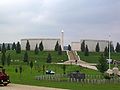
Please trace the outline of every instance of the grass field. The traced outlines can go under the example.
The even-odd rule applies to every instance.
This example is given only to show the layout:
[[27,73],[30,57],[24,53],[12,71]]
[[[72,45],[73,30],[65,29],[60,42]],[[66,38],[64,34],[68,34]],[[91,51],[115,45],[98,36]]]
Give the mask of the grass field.
[[[100,55],[103,53],[99,52],[91,52],[90,51],[89,56],[85,56],[83,52],[78,52],[79,57],[80,55],[81,60],[83,60],[90,63],[98,63],[98,61],[100,57]],[[111,53],[111,58],[114,60],[120,60],[120,53]]]
[[[21,77],[20,79],[20,75],[19,71],[18,73],[15,72],[15,68],[20,66],[16,65],[18,66],[14,65],[12,65],[8,67],[8,66],[3,67],[7,70],[6,71],[10,76],[11,82],[13,83],[22,84],[31,85],[42,86],[53,87],[60,88],[64,88],[74,90],[79,90],[79,88],[83,87],[84,85],[79,84],[81,83],[77,83],[61,82],[49,81],[45,80],[47,81],[39,80],[41,81],[35,80],[35,76],[43,75],[42,66],[41,64],[40,68],[39,66],[40,72],[37,71],[39,70],[34,67],[32,71],[32,72],[31,74],[31,70],[29,66],[25,65],[22,66],[23,70],[22,75],[21,73]],[[93,74],[91,75],[100,75],[100,73],[96,71],[92,70],[91,70],[77,66],[71,65],[67,65],[66,68],[66,72],[67,74],[74,71],[78,70],[82,72],[83,73],[89,74],[89,75]],[[50,69],[56,72],[56,74],[63,74],[63,70],[62,67],[64,65],[49,64],[45,64],[46,70],[49,69]],[[86,87],[88,87],[88,85],[84,86]]]
[[[23,63],[23,58],[25,51],[22,51],[22,53],[17,55],[15,51],[7,51],[6,55],[7,54],[10,53],[11,55],[11,57],[14,62],[12,62],[12,65],[8,66],[5,65],[4,68],[5,68],[7,73],[10,75],[10,79],[12,83],[21,84],[29,85],[42,86],[50,87],[61,88],[73,90],[119,90],[120,88],[120,84],[90,84],[86,84],[74,82],[62,82],[64,81],[58,82],[46,80],[35,80],[35,76],[43,75],[43,65],[45,65],[45,70],[52,70],[56,72],[56,74],[63,74],[63,65],[61,65],[53,64],[54,63],[59,62],[61,62],[61,60],[65,61],[67,60],[67,56],[65,52],[64,52],[62,56],[60,56],[56,53],[58,52],[47,52],[48,51],[41,52],[37,55],[34,54],[34,51],[32,51],[28,52],[29,56],[29,60],[37,61],[37,63],[34,62],[34,66],[32,70],[32,74],[31,71],[30,66]],[[80,67],[81,66],[67,65],[66,68],[66,74],[70,74],[68,73],[78,70],[83,73],[90,75],[101,75],[100,72],[84,68]],[[98,58],[100,54],[101,53],[90,53],[90,56],[86,57],[82,54],[84,53],[79,52],[79,55],[83,55],[80,57],[83,58],[86,60],[92,60],[87,62],[97,62]],[[48,53],[51,53],[53,62],[52,64],[49,64],[46,63],[46,60]],[[22,65],[23,71],[21,75],[21,77],[19,71],[19,66]],[[116,54],[112,56],[115,57],[113,58],[119,59],[119,53],[117,57]],[[15,72],[15,68],[17,67],[18,69],[18,73]],[[15,60],[20,60],[20,62],[15,62]],[[1,59],[1,55],[0,53],[0,57]]]
[[[36,59],[37,63],[41,63],[42,64],[46,63],[47,58],[48,54],[49,53],[50,53],[52,58],[52,62],[56,62],[54,63],[59,62],[63,62],[67,60],[68,60],[68,58],[66,52],[63,52],[62,55],[58,55],[58,53],[54,51],[43,51],[38,53],[40,54],[36,55],[35,55],[34,51],[28,51],[29,62],[30,60],[35,61]],[[16,54],[16,51],[10,50],[11,51],[7,51],[6,54],[7,56],[10,52],[11,58],[12,59],[14,64],[17,64],[17,62],[15,62],[15,60],[19,60],[20,62],[19,63],[24,61],[23,60],[23,59],[25,51],[23,51],[19,54]],[[0,59],[1,57],[1,52],[0,54]],[[1,63],[1,59],[0,61]]]
[[[120,84],[86,84],[74,82],[58,82],[46,80],[45,81],[41,80],[35,80],[35,76],[42,75],[43,75],[43,71],[41,70],[39,73],[34,67],[32,73],[31,72],[30,67],[26,65],[21,66],[23,67],[23,71],[20,79],[20,75],[18,71],[18,73],[15,72],[15,67],[17,67],[13,65],[8,67],[6,65],[5,69],[6,67],[6,70],[10,76],[12,84],[13,83],[28,85],[43,86],[50,87],[61,88],[73,90],[119,90],[120,88]],[[85,68],[80,68],[82,67],[71,65],[73,66],[69,65],[67,66],[66,67],[66,73],[67,73],[77,70],[81,71],[83,73],[91,75],[91,74],[94,75],[99,75],[100,73],[96,71],[87,69]],[[45,69],[51,68],[49,69],[55,70],[56,68],[56,74],[61,74],[63,73],[62,66],[63,65],[54,65],[56,64],[49,65],[45,64],[47,65],[44,65],[48,67]],[[42,66],[41,67],[42,69]]]

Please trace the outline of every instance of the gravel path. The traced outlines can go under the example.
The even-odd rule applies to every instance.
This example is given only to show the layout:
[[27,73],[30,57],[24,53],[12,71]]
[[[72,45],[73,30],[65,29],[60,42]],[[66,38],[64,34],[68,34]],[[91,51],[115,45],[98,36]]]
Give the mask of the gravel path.
[[34,86],[24,85],[14,84],[10,84],[7,86],[2,87],[4,86],[0,86],[0,90],[68,90],[66,89],[62,89],[52,88],[44,87]]

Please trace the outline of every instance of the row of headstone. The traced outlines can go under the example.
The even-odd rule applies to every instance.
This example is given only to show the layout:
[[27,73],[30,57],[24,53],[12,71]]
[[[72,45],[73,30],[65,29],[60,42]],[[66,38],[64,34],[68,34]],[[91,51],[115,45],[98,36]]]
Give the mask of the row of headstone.
[[88,79],[103,79],[104,77],[100,75],[85,75],[85,78]]
[[109,79],[111,80],[103,79],[80,79],[82,80],[77,79],[73,78],[75,79],[72,78],[68,80],[70,81],[68,82],[78,82],[88,84],[101,84],[114,83],[120,83],[120,79],[119,78],[115,79]]
[[[79,79],[73,78],[69,78],[65,75],[43,75],[41,76],[36,76],[35,79],[38,80],[43,80],[56,81],[61,82],[59,81],[73,82],[87,83],[90,84],[88,83],[92,84],[90,83],[95,84],[99,84],[112,83],[120,83],[120,78],[113,78],[109,80],[110,79],[102,79],[104,78],[99,75],[95,75],[97,76],[90,75],[86,76],[88,78],[84,79]],[[62,78],[67,78],[64,80],[62,80]]]
[[62,74],[58,75],[60,74],[56,75],[46,75],[36,76],[35,79],[38,80],[52,80],[59,81],[60,78],[67,77],[67,75]]

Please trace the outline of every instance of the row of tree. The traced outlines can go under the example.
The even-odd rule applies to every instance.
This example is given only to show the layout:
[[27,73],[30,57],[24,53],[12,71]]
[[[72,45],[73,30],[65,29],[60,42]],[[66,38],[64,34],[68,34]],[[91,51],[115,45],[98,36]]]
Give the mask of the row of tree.
[[[11,48],[10,44],[7,44],[7,47],[6,47],[4,42],[1,46],[0,44],[0,51],[1,51],[3,52],[1,53],[6,52],[6,50],[16,50],[16,53],[20,53],[21,51],[21,46],[19,42],[18,41],[16,45],[14,41]],[[111,52],[120,52],[120,45],[117,41],[117,44],[115,50],[113,44],[110,44],[110,48]],[[37,54],[38,51],[43,51],[44,49],[44,47],[42,41],[41,42],[38,47],[37,43],[35,49]],[[87,48],[89,52],[88,46],[84,44],[86,43],[85,42],[84,40],[81,44],[81,51],[84,52],[85,52],[86,48]],[[55,51],[61,51],[62,49],[61,48],[61,44],[60,46],[57,40],[55,47]],[[26,51],[30,51],[30,44],[28,40],[27,39],[26,47]],[[96,52],[100,52],[100,47],[99,43],[97,43],[95,49]],[[71,47],[72,46],[68,45],[68,50],[71,51]],[[108,47],[109,49],[109,46]]]
[[10,44],[8,44],[7,49],[4,42],[0,47],[0,51],[3,53],[6,53],[7,50],[12,50],[10,49],[15,50],[16,50],[16,53],[21,53],[21,46],[19,42],[16,43],[18,44],[13,43],[12,45],[12,49],[10,46]]
[[9,66],[11,62],[11,57],[9,53],[6,57],[6,54],[4,53],[2,53],[1,60],[2,65],[4,66],[6,64]]
[[[3,42],[1,50],[2,54],[1,60],[3,67],[6,63],[6,61],[9,66],[10,64],[10,59],[11,61],[10,53],[7,57],[6,59],[6,50],[11,50],[9,43],[7,49],[6,48],[4,43]],[[30,51],[30,45],[28,40],[27,39],[26,48],[26,52],[25,50],[23,61],[27,63],[28,64],[29,64],[29,60],[28,51]],[[18,44],[13,43],[12,46],[12,50],[16,50],[16,53],[21,53],[21,46],[19,42],[16,43]],[[40,52],[38,51],[43,51],[44,49],[42,41],[39,45],[39,48],[37,44],[36,45],[34,52],[35,50],[35,54],[38,54]],[[58,53],[58,55],[62,55],[62,49],[60,44],[59,46],[58,40],[55,46],[55,51],[59,52]],[[46,61],[47,63],[51,63],[52,61],[51,54],[49,53]]]
[[[34,52],[35,50],[35,54],[38,54],[40,52],[38,51],[43,51],[44,49],[44,47],[42,41],[41,42],[38,47],[38,44],[36,44],[35,48]],[[53,50],[58,51],[58,54],[61,55],[62,55],[62,51],[61,44],[60,46],[57,40],[55,47],[55,49]],[[26,47],[26,51],[30,51],[30,44],[28,40],[27,39]]]
[[[81,44],[81,51],[87,53],[84,55],[88,56],[86,55],[90,55],[88,54],[89,50],[87,45],[85,45],[85,41],[84,40]],[[120,44],[118,42],[115,49],[114,48],[113,44],[110,44],[110,52],[120,52]],[[100,52],[100,48],[99,43],[97,43],[95,49],[96,52]],[[109,46],[106,46],[104,50],[105,55],[106,57],[109,50]]]
[[[6,53],[2,53],[1,60],[1,62],[3,66],[7,64],[9,66],[11,63],[11,55],[10,54],[6,55]],[[29,60],[29,56],[27,51],[24,53],[23,62],[27,63],[28,66],[30,63],[30,66],[32,62]],[[47,58],[46,62],[49,63],[53,62],[52,61],[52,58],[50,52],[47,57]]]
[[[16,45],[14,41],[11,48],[10,44],[7,44],[7,47],[6,47],[4,42],[1,46],[0,44],[0,50],[3,54],[3,51],[5,54],[6,50],[16,50],[16,53],[21,53],[21,46],[19,42],[18,41]],[[38,54],[40,52],[38,51],[43,51],[44,49],[44,47],[42,41],[41,42],[38,47],[38,44],[36,44],[35,50],[35,54]],[[57,40],[55,47],[55,51],[59,51],[58,52],[61,56],[62,52],[61,45],[60,46]],[[26,51],[30,51],[30,44],[28,40],[27,39],[26,47]]]
[[[27,62],[27,66],[28,65],[30,61],[29,60],[29,56],[27,50],[24,54],[24,56],[23,60],[26,64]],[[52,61],[52,58],[50,52],[47,57],[47,58],[46,62],[49,63],[53,62]]]
[[[117,43],[115,51],[114,48],[113,44],[110,44],[110,47],[111,52],[116,52],[114,51],[119,52],[120,52],[120,44],[118,43]],[[85,41],[84,40],[81,44],[81,50],[83,53],[86,49],[86,47],[89,48],[87,47],[89,46],[85,45]],[[100,48],[99,43],[97,43],[95,49],[96,52],[100,52]],[[107,47],[108,48],[109,48],[109,46]],[[106,48],[106,47],[105,47],[105,48]]]
[[[39,45],[39,48],[37,43],[35,49],[37,49],[41,51],[45,50],[44,49],[44,47],[42,41],[41,42]],[[29,40],[27,40],[26,47],[26,51],[30,51],[30,45]]]

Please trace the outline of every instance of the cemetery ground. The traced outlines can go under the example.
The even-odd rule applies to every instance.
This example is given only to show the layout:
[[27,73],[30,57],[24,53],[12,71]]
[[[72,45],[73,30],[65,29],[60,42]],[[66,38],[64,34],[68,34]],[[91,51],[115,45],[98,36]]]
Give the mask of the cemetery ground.
[[[120,86],[120,84],[118,83],[106,83],[102,84],[101,82],[101,84],[97,83],[89,83],[73,82],[68,82],[67,79],[61,78],[60,77],[59,81],[49,80],[37,80],[36,81],[35,76],[39,76],[43,75],[43,71],[41,70],[39,73],[34,67],[31,73],[31,71],[30,67],[26,65],[22,65],[23,69],[23,71],[21,75],[20,74],[18,71],[16,74],[15,69],[16,65],[12,65],[10,66],[5,66],[6,70],[6,71],[10,76],[11,82],[17,84],[29,85],[38,86],[52,87],[56,88],[60,88],[74,90],[97,90],[95,89],[100,90],[119,90]],[[102,75],[97,71],[91,70],[77,66],[71,65],[73,66],[69,65],[66,68],[66,73],[67,73],[77,70],[81,71],[81,72],[86,74],[89,75],[94,75],[92,76],[98,75]],[[46,69],[48,68],[53,70],[56,71],[57,74],[63,74],[62,66],[61,65],[57,65],[53,64],[54,65],[48,65]],[[41,68],[42,70],[42,67]]]
[[[79,57],[80,55],[81,60],[85,61],[89,63],[98,63],[98,61],[100,57],[100,54],[101,56],[102,52],[89,52],[89,56],[85,56],[84,53],[85,52],[78,52]],[[120,60],[120,53],[114,53],[116,52],[113,53],[112,51],[111,56],[112,60]]]
[[[11,55],[11,59],[14,61],[12,61],[10,66],[5,65],[4,68],[5,68],[7,73],[10,75],[10,79],[12,83],[19,84],[29,85],[40,86],[50,87],[59,88],[74,90],[119,90],[120,88],[120,82],[118,81],[119,82],[97,83],[92,83],[86,82],[88,83],[82,82],[76,82],[72,81],[72,82],[68,80],[68,78],[61,77],[62,74],[63,76],[64,71],[63,70],[63,65],[54,64],[58,62],[63,62],[67,60],[67,56],[65,52],[60,56],[55,52],[47,52],[45,51],[41,52],[37,55],[34,54],[34,51],[30,51],[28,52],[29,58],[29,60],[33,60],[34,62],[33,68],[31,70],[30,66],[23,62],[24,51],[23,50],[21,54],[16,54],[16,52],[14,51],[7,51],[6,54],[10,53]],[[69,74],[70,72],[77,71],[77,70],[81,72],[87,74],[85,75],[89,75],[89,79],[91,79],[95,77],[97,79],[103,78],[100,72],[92,70],[85,68],[79,67],[81,66],[71,65],[66,65],[66,71],[65,69],[66,74],[65,75]],[[45,71],[49,69],[55,71],[55,75],[60,75],[60,78],[56,79],[58,80],[50,80],[45,78],[45,79],[40,80],[36,80],[35,77],[38,76],[42,76],[46,77]],[[51,53],[53,63],[49,64],[46,63],[46,59],[48,55],[48,53]],[[19,66],[22,66],[22,72],[20,75],[19,70]],[[118,56],[116,55],[113,57],[118,58]],[[44,69],[43,71],[43,65],[45,66],[45,70]],[[99,55],[97,52],[97,57],[98,59]],[[96,56],[93,52],[92,55]],[[19,71],[16,71],[16,67],[17,69]],[[89,59],[88,57],[87,61]],[[1,53],[0,56],[1,58]],[[90,59],[92,60],[94,59]],[[95,58],[94,60],[96,60]],[[95,61],[91,61],[93,62]],[[50,76],[52,76],[51,74]]]

